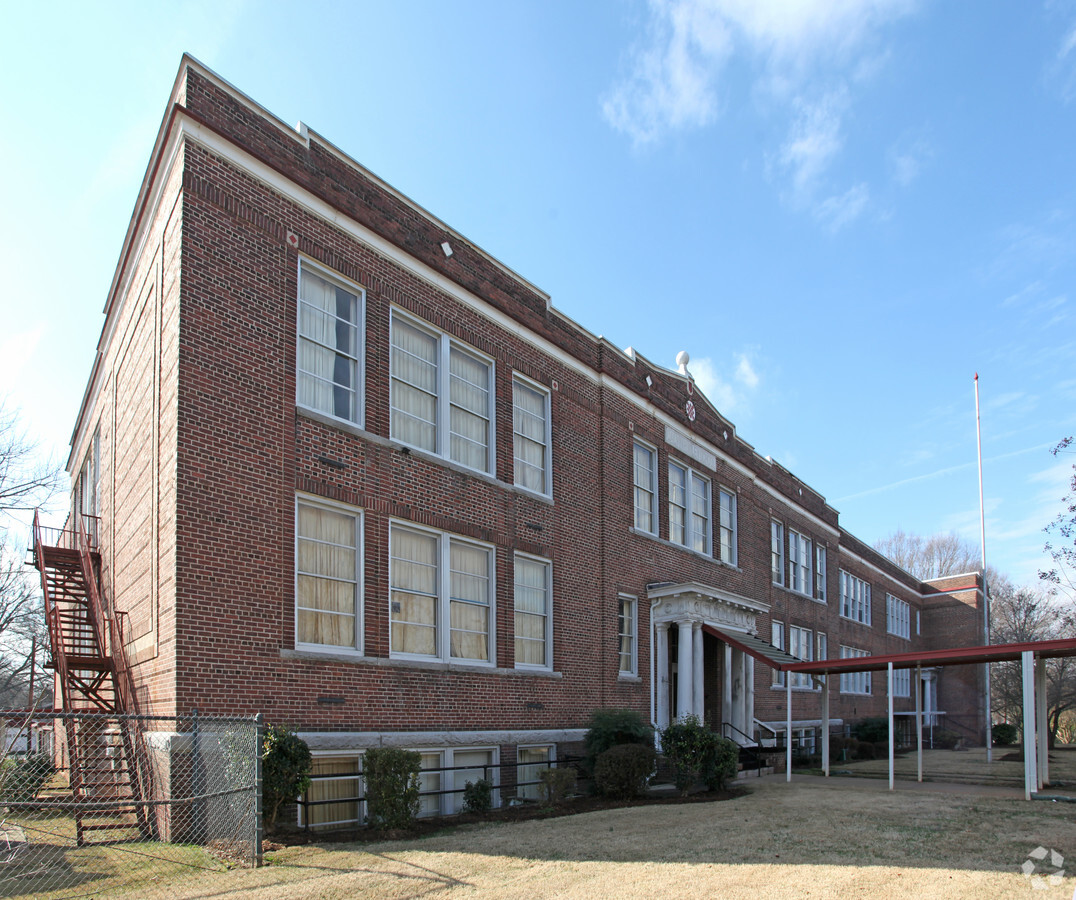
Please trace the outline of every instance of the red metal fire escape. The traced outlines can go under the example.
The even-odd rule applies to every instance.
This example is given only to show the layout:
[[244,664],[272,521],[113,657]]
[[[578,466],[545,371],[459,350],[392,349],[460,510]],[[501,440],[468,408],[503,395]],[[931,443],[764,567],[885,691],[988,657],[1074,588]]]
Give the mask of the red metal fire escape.
[[[154,828],[143,801],[153,796],[133,682],[127,664],[119,615],[111,615],[104,605],[98,583],[100,559],[97,542],[97,518],[74,514],[63,529],[42,528],[35,512],[33,533],[35,565],[41,575],[47,624],[61,696],[78,845],[154,838]],[[80,713],[98,714],[79,718]]]

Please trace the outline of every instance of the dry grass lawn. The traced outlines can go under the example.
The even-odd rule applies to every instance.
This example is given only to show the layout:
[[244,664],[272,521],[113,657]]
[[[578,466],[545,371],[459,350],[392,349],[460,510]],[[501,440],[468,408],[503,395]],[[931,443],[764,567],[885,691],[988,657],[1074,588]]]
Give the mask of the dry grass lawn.
[[267,867],[162,885],[162,897],[179,898],[421,898],[619,898],[721,897],[726,898],[944,898],[1072,897],[1076,878],[1037,891],[1019,869],[1036,846],[1057,849],[1076,870],[1076,805],[906,787],[891,794],[875,780],[807,778],[787,785],[777,778],[751,782],[749,795],[721,803],[631,808],[513,824],[460,827],[418,840],[372,844],[298,846],[272,853]]

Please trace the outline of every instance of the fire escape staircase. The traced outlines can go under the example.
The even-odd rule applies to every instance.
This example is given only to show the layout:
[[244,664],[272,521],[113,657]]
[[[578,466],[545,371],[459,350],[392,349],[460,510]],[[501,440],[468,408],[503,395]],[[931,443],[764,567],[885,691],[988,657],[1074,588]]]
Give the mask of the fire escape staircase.
[[[34,513],[34,562],[41,576],[53,660],[62,697],[77,845],[153,839],[155,829],[143,801],[153,795],[133,686],[126,661],[120,617],[107,615],[98,586],[99,556],[96,544],[96,518],[75,515],[62,530],[43,528]],[[91,717],[79,717],[80,712],[98,714]]]

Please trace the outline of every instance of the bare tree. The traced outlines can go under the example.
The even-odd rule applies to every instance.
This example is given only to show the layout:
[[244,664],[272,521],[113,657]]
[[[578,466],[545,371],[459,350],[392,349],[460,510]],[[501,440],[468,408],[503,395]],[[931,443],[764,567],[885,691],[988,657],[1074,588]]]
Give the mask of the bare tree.
[[[1068,493],[1062,498],[1063,510],[1043,529],[1050,537],[1044,548],[1054,562],[1054,568],[1039,572],[1040,578],[1054,585],[1056,589],[1064,592],[1071,599],[1076,600],[1076,465],[1074,463],[1068,484]],[[1074,437],[1066,437],[1050,451],[1055,456],[1073,453]]]
[[12,513],[27,511],[47,501],[59,486],[59,467],[53,462],[43,459],[38,452],[36,443],[29,438],[16,411],[0,403],[0,706],[22,706],[32,702],[27,693],[31,674],[31,651],[37,639],[39,667],[47,652],[40,584],[24,563]]
[[915,577],[925,581],[931,579],[977,571],[981,568],[981,555],[978,547],[952,533],[941,533],[926,537],[898,530],[875,543],[875,548]]

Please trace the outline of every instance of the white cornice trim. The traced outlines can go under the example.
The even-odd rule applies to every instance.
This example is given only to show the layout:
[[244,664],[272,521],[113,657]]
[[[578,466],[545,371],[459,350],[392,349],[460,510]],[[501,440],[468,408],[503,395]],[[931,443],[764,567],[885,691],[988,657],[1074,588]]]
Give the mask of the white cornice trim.
[[[974,590],[978,593],[981,589],[977,586],[965,588],[964,590],[954,590],[923,593],[906,585],[858,554],[842,546],[838,548],[840,558],[848,557],[894,584],[899,585],[902,589],[911,593],[922,600],[937,596],[942,593],[948,594],[961,593],[967,590]],[[973,572],[966,575],[971,576],[979,574]],[[958,576],[945,576],[949,577],[960,577]],[[910,576],[916,580],[915,576]]]

